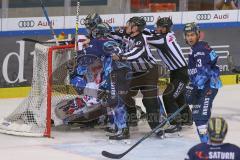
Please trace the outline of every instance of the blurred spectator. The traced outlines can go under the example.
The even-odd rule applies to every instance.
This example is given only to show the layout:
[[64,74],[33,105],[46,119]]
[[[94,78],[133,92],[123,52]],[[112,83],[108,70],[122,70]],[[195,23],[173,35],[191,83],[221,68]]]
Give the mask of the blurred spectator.
[[234,9],[238,9],[239,1],[240,0],[218,0],[216,4],[216,8],[220,10],[227,10]]
[[[214,0],[186,0],[187,2],[187,10],[190,11],[201,11],[210,10],[214,10],[215,4],[214,5]],[[183,1],[182,2],[183,4]]]

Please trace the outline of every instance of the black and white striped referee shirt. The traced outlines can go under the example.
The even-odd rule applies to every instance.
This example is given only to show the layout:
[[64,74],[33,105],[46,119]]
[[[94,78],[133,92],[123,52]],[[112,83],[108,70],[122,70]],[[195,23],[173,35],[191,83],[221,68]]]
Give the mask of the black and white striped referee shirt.
[[157,48],[157,51],[160,57],[164,63],[165,63],[169,70],[175,70],[187,66],[187,63],[184,57],[180,47],[176,41],[176,39],[174,33],[175,32],[170,32],[166,34],[155,34],[147,35],[147,43]]
[[126,60],[131,62],[133,69],[136,72],[144,72],[152,68],[157,64],[156,60],[153,56],[151,52],[150,48],[146,41],[146,35],[141,34],[141,33],[134,37],[127,36],[124,32],[125,31],[120,31],[120,33],[118,33],[112,34],[114,39],[120,39],[120,37],[124,38],[121,40],[123,41],[125,45],[124,49],[124,53],[120,55],[126,57]]

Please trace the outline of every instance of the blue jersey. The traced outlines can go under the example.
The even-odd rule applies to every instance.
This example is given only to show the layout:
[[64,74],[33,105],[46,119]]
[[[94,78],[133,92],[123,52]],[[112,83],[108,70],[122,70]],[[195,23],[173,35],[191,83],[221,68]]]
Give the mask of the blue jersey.
[[185,160],[240,160],[240,149],[238,146],[228,143],[221,144],[217,145],[213,145],[205,143],[201,143],[191,148],[188,152],[187,157]]
[[221,81],[219,77],[220,75],[220,71],[218,66],[216,65],[217,63],[218,56],[217,56],[215,51],[211,48],[210,47],[207,42],[202,41],[198,41],[191,49],[192,49],[192,53],[189,57],[188,67],[188,71],[191,83],[200,89],[202,89],[207,85],[211,86],[210,87],[210,88],[214,88],[219,89],[222,85]]
[[112,70],[112,59],[110,54],[105,52],[103,49],[104,43],[105,43],[112,40],[111,39],[105,38],[94,38],[90,40],[89,47],[86,48],[82,51],[78,53],[77,62],[77,67],[76,67],[74,72],[71,76],[71,78],[70,83],[74,86],[79,89],[83,89],[86,85],[87,84],[86,77],[84,76],[88,75],[88,79],[94,80],[91,78],[93,78],[89,70],[89,65],[94,62],[101,61],[103,69],[103,73],[101,78],[103,83],[100,84],[100,88],[103,89],[108,89],[110,85],[110,74]]
[[96,56],[100,58],[103,56],[110,56],[110,54],[105,52],[103,49],[104,43],[109,42],[107,41],[112,41],[111,39],[105,38],[94,38],[93,40],[92,38],[89,44],[89,48],[88,46],[85,50],[86,54],[91,54]]

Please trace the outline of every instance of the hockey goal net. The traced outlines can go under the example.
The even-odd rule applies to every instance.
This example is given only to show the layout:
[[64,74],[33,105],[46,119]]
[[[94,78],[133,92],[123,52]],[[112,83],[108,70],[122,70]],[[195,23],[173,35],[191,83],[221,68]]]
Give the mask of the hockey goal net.
[[68,98],[76,96],[76,93],[69,86],[69,76],[66,64],[73,57],[74,53],[74,46],[72,45],[56,46],[44,45],[36,43],[35,48],[35,53],[33,67],[33,75],[31,87],[31,90],[28,97],[24,99],[22,103],[8,116],[3,119],[0,125],[0,132],[8,134],[18,135],[25,136],[43,136],[50,137],[51,133],[51,119],[54,119],[54,115],[52,111],[52,106],[62,100]]

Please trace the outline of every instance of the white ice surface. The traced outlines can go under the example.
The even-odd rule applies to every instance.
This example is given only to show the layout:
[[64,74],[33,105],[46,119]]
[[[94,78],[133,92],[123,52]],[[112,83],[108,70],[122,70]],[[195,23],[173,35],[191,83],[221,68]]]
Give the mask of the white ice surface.
[[[108,141],[103,131],[99,129],[85,129],[73,128],[69,129],[68,127],[62,128],[55,128],[52,134],[53,138],[36,138],[12,136],[3,134],[0,134],[0,160],[83,160],[92,159],[101,160],[108,159],[101,156],[101,151],[106,150],[115,153],[120,153],[124,151],[145,134],[149,131],[149,129],[145,122],[141,122],[137,128],[131,128],[131,133],[132,139],[130,140],[131,144],[124,144],[121,142],[112,143]],[[155,137],[146,140],[122,159],[126,160],[177,160],[184,159],[186,153],[190,147],[200,142],[199,141],[194,127],[186,127],[181,133],[181,137],[173,136],[162,140]],[[234,86],[224,86],[219,92],[215,100],[213,110],[213,116],[220,115],[227,119],[229,126],[229,131],[225,141],[240,145],[240,89],[240,85],[236,85]],[[7,116],[21,101],[23,99],[0,99],[0,118]]]

